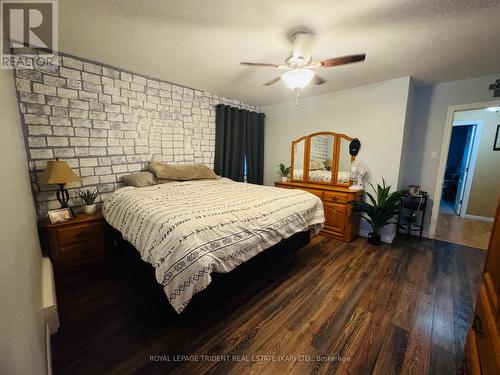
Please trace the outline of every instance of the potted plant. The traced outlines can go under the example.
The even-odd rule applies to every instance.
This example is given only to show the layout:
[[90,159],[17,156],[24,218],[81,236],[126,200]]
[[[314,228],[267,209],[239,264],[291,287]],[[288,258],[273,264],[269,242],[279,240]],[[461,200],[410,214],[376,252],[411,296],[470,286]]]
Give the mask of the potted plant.
[[77,194],[79,198],[83,201],[84,205],[82,206],[83,208],[83,212],[87,214],[92,214],[96,212],[96,203],[94,203],[99,194],[99,192],[97,188],[93,189],[95,190],[88,189],[78,190]]
[[291,167],[287,167],[282,163],[279,164],[280,172],[282,176],[281,178],[282,182],[286,182],[288,181],[288,177],[290,173]]
[[379,245],[381,236],[380,231],[384,226],[390,223],[396,223],[395,216],[400,212],[400,204],[402,192],[398,191],[390,192],[391,186],[386,184],[384,179],[381,187],[378,183],[376,190],[370,182],[370,187],[374,190],[375,196],[366,191],[366,193],[370,201],[371,202],[359,201],[353,201],[349,202],[353,207],[355,211],[365,213],[361,216],[371,225],[372,229],[368,236],[368,243],[376,245]]

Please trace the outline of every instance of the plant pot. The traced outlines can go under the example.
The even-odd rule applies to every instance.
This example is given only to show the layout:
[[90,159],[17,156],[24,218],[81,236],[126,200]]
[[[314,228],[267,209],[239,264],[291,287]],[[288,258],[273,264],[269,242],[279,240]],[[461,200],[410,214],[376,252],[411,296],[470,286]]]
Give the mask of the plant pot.
[[380,245],[381,241],[381,235],[377,233],[373,232],[370,232],[368,235],[368,243],[371,244],[376,245]]
[[94,214],[96,212],[97,208],[97,204],[92,204],[90,205],[86,205],[82,206],[82,209],[85,214]]
[[281,181],[283,182],[287,182],[288,181],[288,177],[281,177]]

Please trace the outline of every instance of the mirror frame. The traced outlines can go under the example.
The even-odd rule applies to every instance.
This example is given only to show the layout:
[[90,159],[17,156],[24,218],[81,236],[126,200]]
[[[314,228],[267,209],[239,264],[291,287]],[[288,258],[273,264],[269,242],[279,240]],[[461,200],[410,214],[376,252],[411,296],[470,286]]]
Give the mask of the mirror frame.
[[[341,183],[337,181],[340,155],[340,143],[342,138],[350,142],[354,139],[344,134],[326,131],[322,132],[315,132],[292,141],[291,152],[291,166],[290,181],[301,182],[305,182],[313,184],[326,185],[330,185],[348,187],[352,185],[350,178],[348,183]],[[333,146],[332,165],[332,177],[330,182],[318,181],[309,179],[309,164],[310,156],[311,138],[320,135],[329,135],[333,136],[334,148]],[[305,140],[304,162],[303,173],[303,179],[296,179],[293,177],[294,163],[294,145],[302,141]],[[351,162],[356,158],[351,155]]]

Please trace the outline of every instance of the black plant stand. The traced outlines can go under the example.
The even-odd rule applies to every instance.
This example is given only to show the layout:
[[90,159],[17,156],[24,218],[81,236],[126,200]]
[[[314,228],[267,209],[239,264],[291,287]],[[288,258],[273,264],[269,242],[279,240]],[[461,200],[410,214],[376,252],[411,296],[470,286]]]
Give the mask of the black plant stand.
[[409,235],[413,232],[419,232],[419,238],[422,238],[425,217],[428,197],[428,193],[421,190],[419,195],[412,195],[407,192],[403,193],[401,200],[401,209],[398,218],[398,230],[401,229]]

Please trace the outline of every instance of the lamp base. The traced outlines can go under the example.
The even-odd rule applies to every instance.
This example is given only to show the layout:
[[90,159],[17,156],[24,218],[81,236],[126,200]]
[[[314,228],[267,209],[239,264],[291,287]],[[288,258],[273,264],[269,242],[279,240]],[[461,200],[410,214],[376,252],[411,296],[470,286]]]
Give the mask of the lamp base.
[[66,208],[70,205],[68,205],[69,201],[69,192],[64,188],[64,184],[59,184],[59,190],[56,191],[56,197],[60,204],[61,204],[61,208]]

